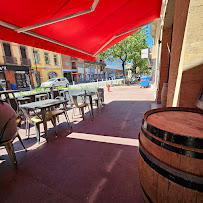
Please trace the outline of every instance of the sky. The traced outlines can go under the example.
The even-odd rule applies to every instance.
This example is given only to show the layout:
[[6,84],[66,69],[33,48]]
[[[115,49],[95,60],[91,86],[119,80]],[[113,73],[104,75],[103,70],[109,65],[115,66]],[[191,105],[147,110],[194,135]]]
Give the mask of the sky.
[[152,39],[150,29],[151,29],[151,25],[149,23],[147,26],[148,37],[147,38],[148,47],[152,47]]

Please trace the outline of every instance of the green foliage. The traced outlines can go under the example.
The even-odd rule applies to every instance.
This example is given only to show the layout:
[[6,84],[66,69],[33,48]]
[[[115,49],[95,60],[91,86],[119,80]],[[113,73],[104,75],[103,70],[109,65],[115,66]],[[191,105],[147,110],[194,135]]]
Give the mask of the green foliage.
[[21,92],[19,92],[17,96],[22,96],[23,94],[22,90]]
[[63,87],[64,86],[58,86],[58,90],[61,90]]
[[146,66],[142,66],[139,71],[141,73],[150,73],[150,69]]
[[35,88],[35,91],[38,92],[43,92],[44,90],[44,88]]
[[141,49],[147,48],[148,46],[147,41],[146,43],[147,33],[146,27],[140,29],[134,33],[123,40],[119,42],[113,46],[99,54],[99,58],[104,59],[105,58],[111,61],[113,61],[118,60],[122,62],[123,72],[124,78],[125,80],[125,73],[124,68],[126,63],[132,63],[133,70],[136,74],[136,67],[139,66],[141,71],[143,66],[145,71],[146,71],[147,63],[147,59],[141,59]]

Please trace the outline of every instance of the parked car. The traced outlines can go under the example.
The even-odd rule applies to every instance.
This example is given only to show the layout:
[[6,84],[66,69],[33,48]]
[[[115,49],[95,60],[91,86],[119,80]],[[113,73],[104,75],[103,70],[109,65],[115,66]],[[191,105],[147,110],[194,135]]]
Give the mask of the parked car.
[[54,78],[50,79],[47,81],[41,84],[41,87],[51,87],[54,86],[52,87],[57,86],[69,87],[69,80],[68,82],[67,78],[63,77],[59,78]]

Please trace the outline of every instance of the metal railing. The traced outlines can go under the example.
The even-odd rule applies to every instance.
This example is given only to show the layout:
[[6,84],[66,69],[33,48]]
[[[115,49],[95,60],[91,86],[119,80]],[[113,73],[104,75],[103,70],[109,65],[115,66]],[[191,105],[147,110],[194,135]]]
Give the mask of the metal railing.
[[17,58],[16,57],[8,56],[3,56],[4,60],[5,65],[6,64],[17,65]]
[[24,66],[31,66],[31,62],[30,59],[22,58],[21,59],[21,65]]

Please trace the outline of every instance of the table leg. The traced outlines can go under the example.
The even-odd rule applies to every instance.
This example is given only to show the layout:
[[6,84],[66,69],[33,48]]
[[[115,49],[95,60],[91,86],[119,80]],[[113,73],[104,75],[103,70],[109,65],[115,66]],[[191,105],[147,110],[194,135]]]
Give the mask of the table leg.
[[46,108],[42,108],[42,117],[44,126],[45,136],[45,137],[48,143],[48,138],[47,125],[47,121],[46,112]]
[[6,99],[8,104],[11,105],[9,95],[8,93],[5,93]]
[[17,107],[17,112],[19,112],[19,105],[13,92],[12,94],[13,98],[16,103]]
[[93,111],[93,107],[92,96],[90,96],[89,99],[90,99],[90,103],[92,115],[93,118],[94,116]]

